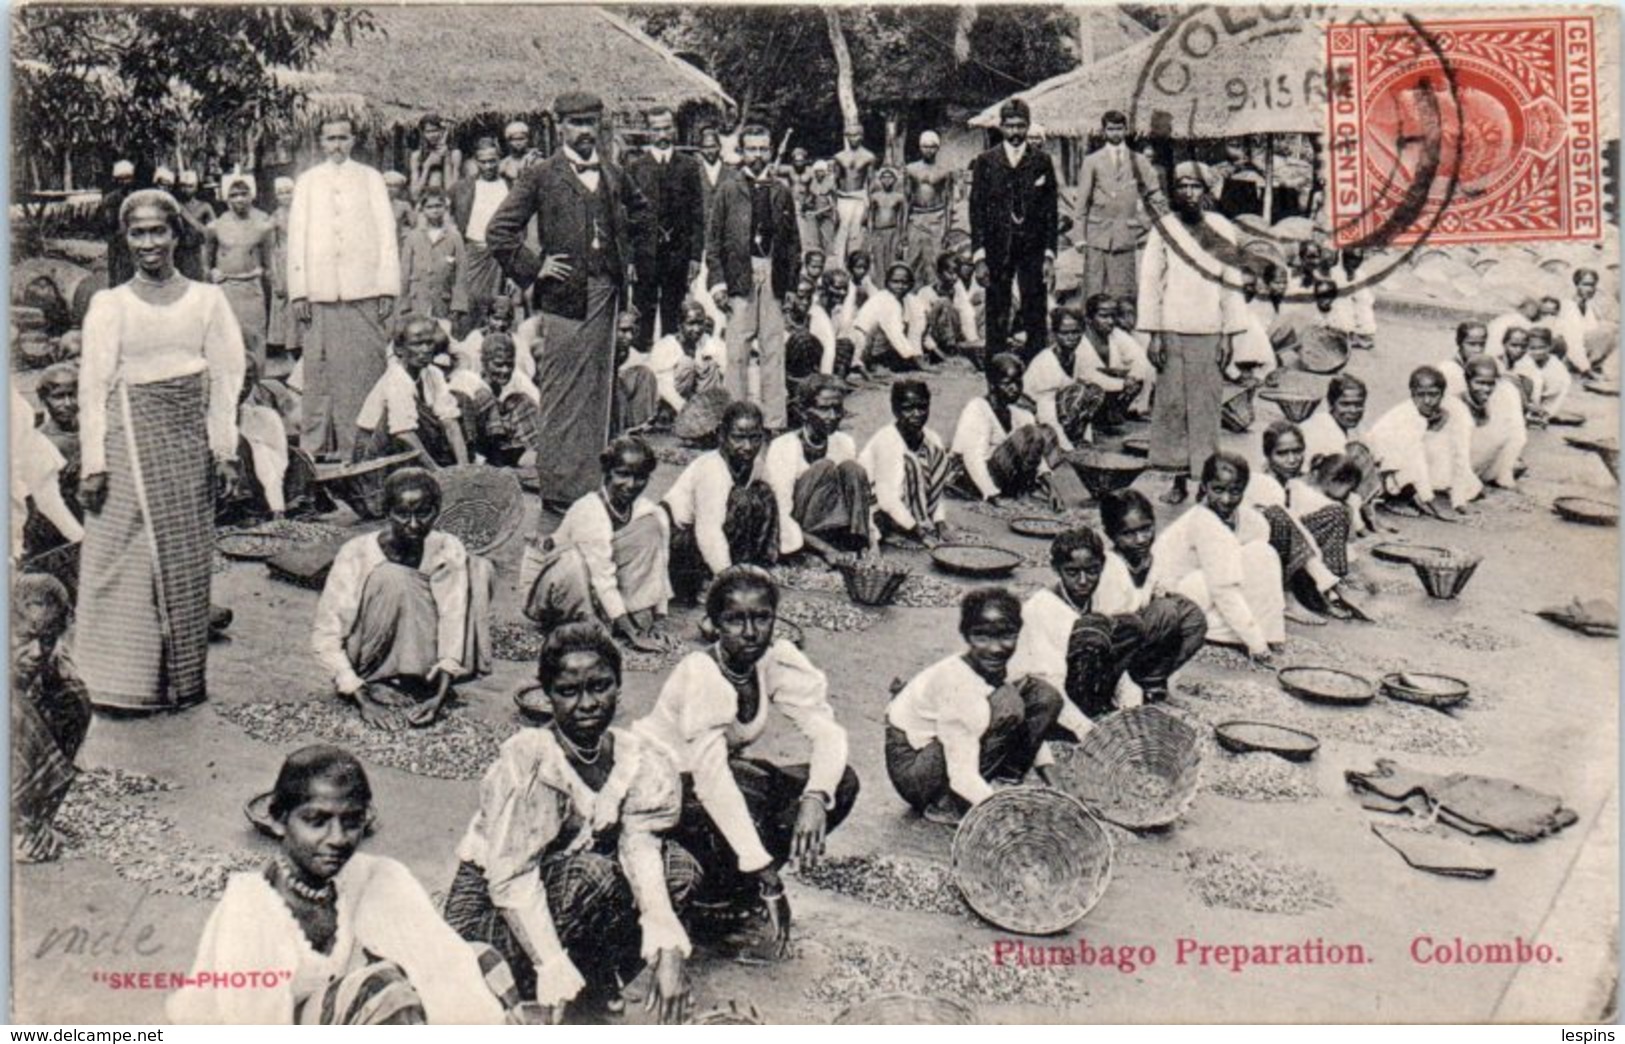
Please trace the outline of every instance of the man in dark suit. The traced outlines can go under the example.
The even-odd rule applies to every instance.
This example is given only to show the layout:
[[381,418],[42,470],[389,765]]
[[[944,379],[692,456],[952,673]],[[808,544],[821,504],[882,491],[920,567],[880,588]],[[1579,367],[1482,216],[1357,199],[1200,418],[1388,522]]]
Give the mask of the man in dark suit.
[[642,277],[635,289],[634,303],[639,313],[640,345],[646,348],[653,343],[657,312],[663,334],[674,333],[680,325],[680,305],[697,275],[704,248],[705,214],[703,175],[698,160],[674,150],[675,124],[671,110],[663,108],[650,111],[647,118],[652,144],[628,162],[626,172],[648,204],[647,220],[635,246],[637,267]]
[[740,144],[743,164],[738,174],[718,179],[706,241],[706,269],[713,288],[725,285],[730,302],[730,316],[726,330],[726,389],[735,400],[746,400],[750,340],[757,340],[760,372],[760,401],[766,426],[773,431],[787,428],[787,395],[785,369],[786,330],[782,309],[784,297],[795,289],[802,252],[793,196],[788,186],[771,176],[769,169],[774,144],[767,128],[752,124],[741,131]]
[[1113,110],[1102,117],[1103,146],[1084,158],[1077,197],[1079,221],[1082,232],[1079,248],[1084,258],[1083,293],[1086,299],[1102,293],[1118,297],[1133,297],[1138,290],[1137,250],[1146,235],[1148,215],[1141,193],[1148,194],[1155,206],[1161,196],[1157,175],[1149,160],[1131,150],[1126,143],[1128,120],[1125,114]]
[[459,338],[483,325],[492,301],[502,290],[503,277],[502,268],[490,251],[487,239],[489,223],[509,193],[508,183],[500,177],[500,149],[494,138],[479,139],[474,151],[477,172],[475,177],[458,179],[450,191],[451,214],[466,247],[464,277],[470,309],[465,321],[466,328],[454,331]]
[[[558,513],[600,485],[598,454],[608,442],[615,375],[614,338],[616,315],[626,286],[636,282],[632,237],[642,219],[642,199],[624,173],[600,155],[598,148],[603,105],[596,96],[571,91],[554,104],[563,146],[552,157],[525,169],[485,229],[486,244],[508,277],[529,290],[541,315],[544,350],[538,362],[535,380],[540,396],[538,427],[547,449],[536,461],[544,507]],[[538,250],[526,246],[526,227],[535,220]]]
[[1021,325],[1026,334],[1025,354],[1028,359],[1044,349],[1046,342],[1046,283],[1055,256],[1058,234],[1058,193],[1055,173],[1050,158],[1027,141],[1031,113],[1026,103],[1013,98],[1000,108],[1001,144],[978,155],[972,163],[969,208],[973,257],[986,264],[989,277],[986,293],[986,359],[990,359],[1007,349],[1012,299],[1011,286],[1013,280],[1021,296]]

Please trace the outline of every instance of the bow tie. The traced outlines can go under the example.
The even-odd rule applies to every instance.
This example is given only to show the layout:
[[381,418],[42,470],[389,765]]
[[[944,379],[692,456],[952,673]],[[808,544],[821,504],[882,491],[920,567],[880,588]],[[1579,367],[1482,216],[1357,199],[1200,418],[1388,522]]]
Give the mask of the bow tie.
[[600,162],[596,160],[577,162],[571,159],[570,163],[574,172],[578,174],[589,172],[597,172],[600,168]]

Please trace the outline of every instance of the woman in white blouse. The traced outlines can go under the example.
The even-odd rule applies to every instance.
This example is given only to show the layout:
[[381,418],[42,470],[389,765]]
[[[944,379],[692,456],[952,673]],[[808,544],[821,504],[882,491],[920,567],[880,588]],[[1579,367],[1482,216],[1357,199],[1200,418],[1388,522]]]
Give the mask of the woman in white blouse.
[[599,455],[603,478],[601,488],[577,500],[566,513],[558,529],[540,543],[527,546],[521,562],[520,579],[525,615],[545,632],[561,624],[598,619],[632,649],[657,652],[663,641],[653,629],[658,618],[665,617],[672,591],[669,575],[669,518],[659,505],[642,496],[658,463],[652,449],[641,437],[624,435],[613,440]]
[[222,897],[205,925],[187,986],[168,997],[166,1012],[178,1024],[386,1025],[502,1023],[519,1001],[506,965],[488,945],[470,946],[445,923],[424,888],[400,862],[357,852],[371,817],[372,790],[362,765],[350,753],[321,744],[295,751],[283,764],[270,797],[272,828],[280,836],[280,851],[263,870],[231,874]]
[[[730,910],[767,908],[773,924],[775,949],[782,955],[789,940],[790,910],[777,869],[790,859],[815,860],[823,853],[826,835],[845,819],[856,799],[860,781],[847,763],[847,735],[830,706],[825,676],[789,641],[774,636],[779,594],[771,577],[757,566],[734,566],[723,572],[707,591],[705,632],[716,636],[711,648],[687,655],[669,675],[649,715],[636,724],[636,731],[675,752],[684,781],[684,811],[672,838],[697,859],[704,870],[703,898]],[[777,708],[811,744],[809,763],[781,765],[746,753],[767,729],[770,708]]]
[[311,648],[341,697],[357,704],[364,721],[388,731],[432,724],[450,695],[452,682],[490,671],[489,631],[492,572],[489,561],[469,553],[457,537],[433,528],[441,507],[441,489],[431,474],[419,468],[405,468],[390,475],[385,484],[386,528],[352,538],[340,548],[318,601]]
[[632,732],[612,726],[620,694],[622,661],[614,642],[596,623],[568,624],[550,633],[539,655],[537,676],[553,712],[547,726],[524,728],[507,740],[481,783],[479,808],[457,849],[460,864],[446,899],[446,920],[467,940],[491,944],[510,964],[519,994],[544,1006],[548,1022],[561,1022],[567,1007],[578,1013],[600,1013],[619,1004],[620,984],[636,977],[646,962],[655,968],[647,1003],[662,1022],[682,1023],[689,992],[684,968],[692,947],[676,913],[697,885],[700,869],[691,855],[662,835],[677,822],[683,790],[667,753]]
[[[1125,386],[1121,380],[1097,373],[1102,368],[1093,345],[1084,346],[1084,319],[1075,309],[1062,307],[1051,312],[1051,345],[1036,355],[1027,367],[1023,379],[1023,391],[1034,402],[1036,419],[1055,433],[1057,442],[1062,450],[1071,451],[1075,444],[1090,440],[1090,424],[1106,400],[1108,392],[1121,392]],[[1084,381],[1085,359],[1093,357],[1091,372],[1094,379]]]
[[1019,357],[1003,352],[990,359],[987,370],[987,395],[971,399],[961,410],[951,449],[963,470],[960,486],[966,494],[989,502],[1040,490],[1050,469],[1060,461],[1060,448],[1054,429],[1037,423],[1033,414],[1015,404],[1023,394],[1023,366]]
[[96,705],[129,710],[174,709],[204,700],[213,532],[212,474],[230,491],[239,483],[236,407],[244,373],[244,349],[239,327],[219,286],[191,282],[174,269],[174,253],[181,222],[179,204],[165,192],[150,190],[133,193],[122,205],[119,217],[138,272],[128,283],[96,294],[86,315],[79,383],[82,481],[79,500],[86,512],[77,613],[79,633],[97,636],[75,650],[80,670]]
[[807,549],[830,563],[842,556],[869,550],[873,546],[872,523],[874,500],[869,477],[858,460],[858,447],[852,437],[838,430],[845,413],[845,384],[839,379],[816,373],[802,382],[797,391],[801,425],[771,441],[764,459],[764,478],[774,494],[779,514],[779,553],[785,557]]

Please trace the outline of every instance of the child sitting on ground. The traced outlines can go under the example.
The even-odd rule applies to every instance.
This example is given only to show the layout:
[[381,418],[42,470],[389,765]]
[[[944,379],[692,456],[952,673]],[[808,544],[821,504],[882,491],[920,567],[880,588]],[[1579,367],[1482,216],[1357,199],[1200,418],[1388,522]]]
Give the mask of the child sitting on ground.
[[357,418],[358,436],[355,441],[354,460],[369,460],[408,450],[417,450],[421,465],[431,469],[445,465],[469,463],[461,425],[461,412],[442,371],[432,363],[437,332],[443,334],[434,319],[418,317],[408,320],[394,337],[394,356],[364,402]]

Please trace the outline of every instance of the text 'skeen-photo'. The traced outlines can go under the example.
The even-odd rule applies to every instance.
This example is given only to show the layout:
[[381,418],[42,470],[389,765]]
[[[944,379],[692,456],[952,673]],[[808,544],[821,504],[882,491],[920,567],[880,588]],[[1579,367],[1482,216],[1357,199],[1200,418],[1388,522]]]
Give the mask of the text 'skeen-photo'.
[[1603,6],[1140,4],[71,4],[19,3],[10,15],[10,1021],[38,1025],[1597,1024],[1619,1018],[1620,13]]

